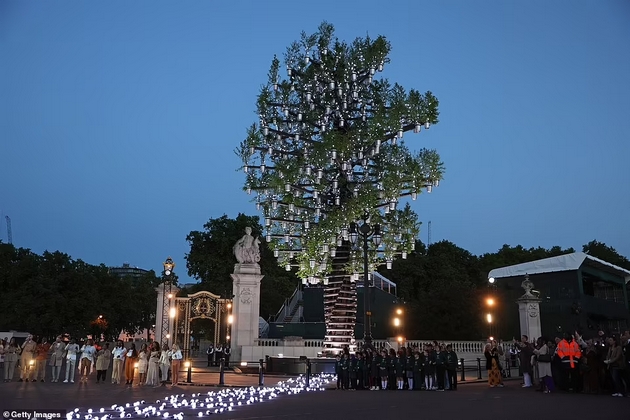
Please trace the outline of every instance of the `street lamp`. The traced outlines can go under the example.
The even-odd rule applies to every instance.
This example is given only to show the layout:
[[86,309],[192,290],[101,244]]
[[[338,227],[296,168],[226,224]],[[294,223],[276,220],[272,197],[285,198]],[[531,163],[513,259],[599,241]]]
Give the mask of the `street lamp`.
[[[227,314],[227,318],[226,339],[225,346],[226,348],[231,347],[230,341],[231,339],[231,329],[234,319],[232,312],[233,306],[233,300],[234,296],[226,290],[225,293],[226,297],[224,301]],[[228,299],[228,295],[230,298]]]
[[175,267],[175,264],[170,256],[163,262],[163,281],[162,285],[163,289],[162,314],[161,337],[163,345],[168,344],[170,348],[171,340],[171,328],[172,320],[175,316],[175,308],[171,307],[173,296],[172,290],[173,280],[173,271]]
[[363,223],[359,226],[354,222],[350,224],[350,228],[349,237],[350,241],[353,245],[357,244],[359,235],[363,240],[364,274],[364,345],[368,348],[372,347],[371,321],[370,294],[368,259],[368,247],[369,249],[368,239],[372,236],[372,241],[377,249],[380,245],[382,240],[380,225],[376,224],[372,227],[369,223],[369,214],[363,215]]

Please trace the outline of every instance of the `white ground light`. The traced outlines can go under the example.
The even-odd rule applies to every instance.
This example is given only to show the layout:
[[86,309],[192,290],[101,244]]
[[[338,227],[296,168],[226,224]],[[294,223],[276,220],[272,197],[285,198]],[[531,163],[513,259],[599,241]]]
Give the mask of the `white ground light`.
[[201,418],[237,409],[241,406],[256,404],[272,400],[284,395],[293,395],[305,392],[323,391],[325,385],[335,379],[334,375],[329,374],[311,375],[308,389],[306,385],[306,378],[302,376],[279,383],[272,387],[226,388],[205,393],[181,394],[167,395],[163,398],[152,402],[143,400],[133,403],[117,404],[96,409],[81,409],[77,408],[68,411],[67,420],[108,420],[130,418],[155,418],[179,420],[194,417]]

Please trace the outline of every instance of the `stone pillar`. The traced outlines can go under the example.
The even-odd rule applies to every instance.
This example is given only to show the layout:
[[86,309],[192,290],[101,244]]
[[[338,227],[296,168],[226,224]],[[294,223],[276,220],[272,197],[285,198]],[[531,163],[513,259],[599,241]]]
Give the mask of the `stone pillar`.
[[517,304],[519,305],[519,314],[521,335],[527,335],[530,343],[535,343],[535,340],[542,336],[542,333],[540,317],[540,305],[541,299],[530,292],[534,286],[530,280],[528,275],[526,275],[525,279],[521,285],[525,290],[526,293],[517,300]]
[[234,272],[231,276],[233,280],[233,293],[234,297],[232,311],[233,320],[231,330],[231,336],[232,358],[235,361],[241,361],[242,346],[254,346],[254,340],[258,338],[259,332],[260,283],[264,275],[261,275],[260,266],[256,263],[239,263],[235,265]]
[[[174,326],[174,318],[170,318],[170,307],[176,308],[175,297],[179,290],[177,286],[162,283],[155,289],[157,292],[157,301],[155,322],[154,335],[154,341],[158,342],[160,345],[167,343],[169,347],[173,344]],[[168,331],[170,331],[171,336],[168,340],[162,336],[162,331],[164,323],[168,323]],[[167,297],[170,293],[171,298]],[[166,301],[164,298],[166,293]]]
[[156,289],[157,293],[157,299],[156,312],[154,332],[154,340],[162,346],[163,341],[162,332],[162,325],[164,316],[163,311],[163,306],[164,288],[161,283]]

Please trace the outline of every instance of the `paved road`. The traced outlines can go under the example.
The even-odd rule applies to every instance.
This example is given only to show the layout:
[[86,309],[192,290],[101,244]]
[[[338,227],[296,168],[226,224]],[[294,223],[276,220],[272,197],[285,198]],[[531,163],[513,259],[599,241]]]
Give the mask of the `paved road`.
[[[467,420],[507,418],[511,420],[532,419],[536,420],[582,418],[595,414],[599,418],[630,418],[630,398],[614,398],[606,396],[575,395],[562,393],[546,395],[527,389],[522,389],[517,381],[510,381],[505,388],[490,389],[483,383],[461,385],[457,392],[363,391],[326,391],[302,393],[298,395],[284,395],[274,400],[254,405],[238,407],[233,411],[211,416],[218,419],[294,419],[311,420],[322,419],[331,420],[344,417],[377,419],[418,418],[436,417],[443,418],[463,418]],[[218,389],[202,387],[156,388],[114,386],[110,384],[94,384],[9,383],[0,385],[0,406],[1,410],[32,408],[49,409],[98,408],[144,400],[152,402],[173,394],[203,393]]]

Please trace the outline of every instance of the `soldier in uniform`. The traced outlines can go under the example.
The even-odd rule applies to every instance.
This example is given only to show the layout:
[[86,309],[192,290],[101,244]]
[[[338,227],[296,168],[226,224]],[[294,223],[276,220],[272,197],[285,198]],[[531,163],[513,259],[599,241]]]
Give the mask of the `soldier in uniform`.
[[446,361],[447,377],[449,380],[450,387],[449,385],[449,390],[457,390],[457,375],[458,359],[457,354],[453,351],[451,343],[446,348],[447,352],[446,353]]
[[21,348],[20,369],[20,378],[19,382],[23,381],[28,382],[32,380],[33,382],[37,380],[31,378],[34,372],[31,368],[31,362],[34,362],[34,358],[37,345],[33,339],[32,335],[28,335],[26,341],[22,344]]
[[407,347],[406,351],[405,360],[405,376],[407,384],[407,389],[413,390],[414,384],[413,386],[414,379],[413,381],[414,371],[413,373],[414,367],[414,360],[413,353],[411,348]]
[[52,368],[52,378],[51,382],[58,382],[60,374],[64,356],[65,345],[62,340],[62,336],[57,336],[56,340],[51,346],[49,350],[51,354],[51,357],[49,363]]

